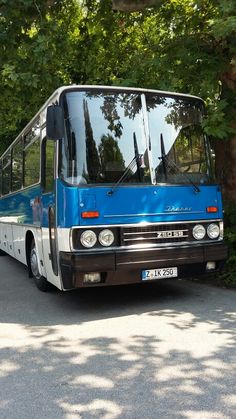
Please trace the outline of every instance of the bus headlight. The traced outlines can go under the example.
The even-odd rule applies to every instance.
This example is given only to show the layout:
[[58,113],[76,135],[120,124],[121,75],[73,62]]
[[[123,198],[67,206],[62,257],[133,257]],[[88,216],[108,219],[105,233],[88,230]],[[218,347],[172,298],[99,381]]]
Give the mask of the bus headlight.
[[193,236],[196,240],[200,240],[203,239],[206,233],[206,231],[203,225],[199,224],[197,225],[195,225],[193,229]]
[[102,246],[111,246],[114,241],[114,235],[112,231],[108,229],[103,229],[99,234],[98,240]]
[[87,248],[91,248],[95,245],[97,241],[97,237],[93,230],[87,230],[83,232],[80,237],[80,241],[83,246]]
[[207,233],[209,237],[209,238],[214,239],[218,238],[220,234],[220,229],[218,225],[216,224],[210,224],[207,228]]

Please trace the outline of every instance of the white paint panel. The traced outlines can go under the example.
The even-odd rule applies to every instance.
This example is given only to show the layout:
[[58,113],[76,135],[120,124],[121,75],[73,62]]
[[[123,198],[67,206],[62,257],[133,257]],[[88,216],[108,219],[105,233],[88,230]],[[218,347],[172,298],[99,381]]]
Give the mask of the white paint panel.
[[62,287],[60,277],[60,272],[58,276],[55,275],[52,268],[52,264],[49,256],[51,252],[50,251],[49,233],[49,229],[47,228],[42,228],[42,234],[41,238],[42,246],[43,257],[45,273],[44,277],[45,276],[49,282],[56,286],[57,288],[62,289]]
[[70,233],[71,229],[69,228],[59,228],[57,229],[58,243],[58,250],[67,252],[71,251],[70,244]]
[[1,250],[2,250],[6,252],[8,252],[7,239],[7,224],[3,223],[0,223],[0,246]]
[[26,231],[25,233],[26,228],[24,226],[18,225],[13,225],[12,228],[13,237],[14,251],[15,258],[24,264],[26,264],[25,244],[25,237]]

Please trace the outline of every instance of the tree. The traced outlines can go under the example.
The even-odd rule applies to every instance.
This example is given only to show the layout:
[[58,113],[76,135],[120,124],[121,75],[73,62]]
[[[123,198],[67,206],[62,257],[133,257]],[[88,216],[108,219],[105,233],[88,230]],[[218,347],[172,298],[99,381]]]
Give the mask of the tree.
[[48,0],[19,0],[16,5],[15,0],[0,0],[0,84],[1,90],[0,113],[0,136],[1,140],[0,147],[2,152],[7,145],[31,118],[43,103],[46,98],[60,85],[72,82],[68,68],[71,58],[76,25],[79,19],[79,9],[76,2],[68,0],[64,2]]
[[139,11],[145,9],[145,8],[160,5],[163,3],[163,0],[127,0],[129,1],[123,0],[112,0],[112,6],[113,10],[123,11],[128,12]]
[[1,150],[12,139],[16,132],[25,125],[52,91],[60,85],[68,83],[138,86],[191,93],[203,97],[207,105],[208,115],[204,123],[205,129],[209,135],[216,152],[216,165],[218,176],[223,176],[223,184],[226,198],[236,202],[236,78],[236,19],[235,0],[110,0],[85,0],[78,2],[78,0],[20,0],[16,3],[12,0],[0,0],[0,83],[1,91],[0,114],[0,126]]
[[101,83],[132,85],[191,93],[203,97],[207,105],[208,115],[204,123],[206,132],[210,135],[211,141],[216,153],[216,169],[218,177],[223,181],[224,191],[226,199],[236,202],[236,94],[236,12],[234,0],[169,0],[165,1],[113,0],[113,9],[118,11],[112,16],[107,3],[102,0],[98,3],[91,0],[87,0],[86,31],[86,37],[91,41],[86,51],[87,57],[86,61],[93,63],[84,74],[85,78]]

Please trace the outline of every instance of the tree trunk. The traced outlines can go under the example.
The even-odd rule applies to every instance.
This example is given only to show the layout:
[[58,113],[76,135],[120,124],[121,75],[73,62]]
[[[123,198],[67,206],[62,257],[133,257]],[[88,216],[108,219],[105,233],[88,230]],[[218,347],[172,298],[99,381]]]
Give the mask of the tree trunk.
[[214,148],[216,157],[215,163],[216,167],[216,173],[217,179],[222,185],[222,189],[224,200],[228,202],[235,203],[236,205],[236,137],[228,140],[215,140],[214,144]]
[[[227,202],[236,203],[236,134],[229,139],[223,140],[217,140],[215,149],[216,153],[216,172],[222,180],[223,192],[224,197]],[[222,84],[222,92],[224,97],[230,101],[229,97],[232,97],[232,91],[234,97],[236,94],[236,69],[235,65],[230,64],[228,71],[223,74],[221,78]],[[232,122],[232,127],[236,129],[236,109],[234,112],[234,119]],[[227,92],[224,94],[225,90]],[[231,103],[232,107],[234,105]]]
[[160,6],[163,2],[163,0],[112,0],[112,6],[113,10],[128,12],[131,12],[143,10],[144,8],[156,6]]

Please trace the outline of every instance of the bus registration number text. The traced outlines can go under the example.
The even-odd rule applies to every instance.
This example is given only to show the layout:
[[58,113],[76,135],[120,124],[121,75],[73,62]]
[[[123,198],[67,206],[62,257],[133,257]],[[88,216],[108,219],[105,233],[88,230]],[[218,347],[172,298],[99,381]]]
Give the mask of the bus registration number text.
[[177,267],[170,267],[168,268],[163,268],[147,270],[143,270],[142,273],[142,279],[143,281],[148,280],[152,280],[162,278],[170,278],[177,277],[178,275],[178,271]]

